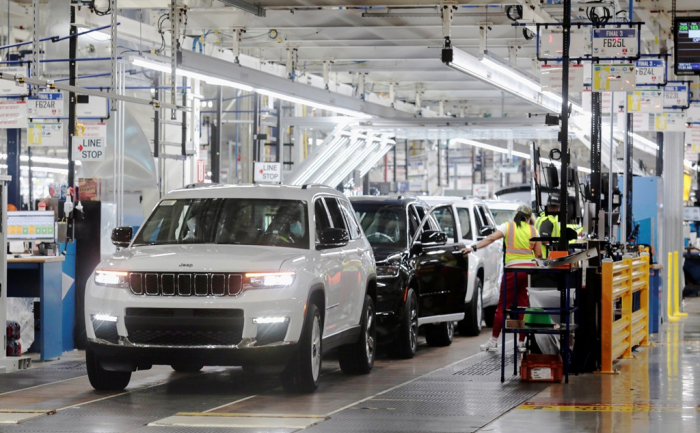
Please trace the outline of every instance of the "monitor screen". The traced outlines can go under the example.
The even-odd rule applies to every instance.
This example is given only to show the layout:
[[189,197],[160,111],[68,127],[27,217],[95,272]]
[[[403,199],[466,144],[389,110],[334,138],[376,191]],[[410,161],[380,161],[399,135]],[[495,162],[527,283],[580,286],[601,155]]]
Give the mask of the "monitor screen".
[[35,240],[40,241],[53,242],[55,235],[55,225],[54,227],[55,215],[53,211],[11,211],[7,213],[8,217],[7,222],[7,241],[31,241]]
[[681,18],[676,18],[676,22],[674,32],[674,39],[675,53],[674,58],[675,62],[674,71],[676,75],[700,75],[700,17],[690,18]]

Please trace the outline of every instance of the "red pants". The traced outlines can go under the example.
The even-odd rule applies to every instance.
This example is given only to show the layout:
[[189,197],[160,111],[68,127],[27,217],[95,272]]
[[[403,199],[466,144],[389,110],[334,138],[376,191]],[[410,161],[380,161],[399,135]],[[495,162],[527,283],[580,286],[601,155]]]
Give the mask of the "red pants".
[[[527,290],[528,278],[527,274],[523,272],[515,273],[507,272],[509,273],[505,273],[506,281],[506,302],[507,308],[512,308],[515,292],[515,277],[517,274],[517,307],[525,307],[529,306],[529,298]],[[503,323],[503,292],[502,289],[494,319],[492,336],[495,338],[499,338]],[[520,334],[520,341],[524,341],[525,334]],[[523,317],[522,313],[519,318],[521,321]]]

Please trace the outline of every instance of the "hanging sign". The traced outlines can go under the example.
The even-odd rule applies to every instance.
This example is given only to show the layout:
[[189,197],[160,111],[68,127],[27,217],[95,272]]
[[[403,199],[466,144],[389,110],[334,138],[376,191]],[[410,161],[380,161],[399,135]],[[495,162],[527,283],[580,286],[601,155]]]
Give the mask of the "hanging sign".
[[488,198],[489,193],[489,189],[488,184],[473,184],[473,195],[479,197],[484,198]]
[[684,113],[661,113],[655,114],[654,129],[656,131],[671,131],[682,132],[686,130],[686,118]]
[[661,85],[665,84],[666,80],[666,64],[664,60],[636,60],[636,86]]
[[91,95],[87,97],[89,102],[76,104],[77,118],[94,118],[105,119],[109,117],[109,108],[108,99],[106,98]]
[[0,129],[22,129],[27,128],[28,124],[26,101],[2,101],[0,104]]
[[617,57],[624,58],[636,57],[638,54],[638,41],[636,28],[620,29],[594,29],[592,42],[593,50],[593,57],[613,58]]
[[618,91],[623,92],[634,91],[636,81],[634,64],[595,64],[593,72],[593,91]]
[[700,105],[692,105],[692,103],[686,111],[687,121],[690,122],[700,122]]
[[689,104],[689,89],[687,85],[668,85],[663,88],[663,103],[664,107],[669,108],[678,108],[687,107]]
[[47,147],[64,147],[64,132],[63,123],[59,122],[46,122],[44,123],[29,123],[27,131],[28,131],[28,146]]
[[[563,31],[561,27],[553,27],[549,28],[540,28],[539,47],[539,58],[558,59],[562,58],[563,42]],[[569,52],[570,58],[580,58],[589,55],[591,51],[591,38],[590,27],[584,27],[582,28],[572,28],[570,34],[570,47]]]
[[638,90],[628,94],[628,109],[630,112],[649,113],[659,113],[663,112],[664,100],[662,90]]
[[106,139],[102,137],[97,138],[93,138],[82,136],[74,136],[72,140],[73,150],[73,158],[76,160],[88,162],[93,161],[101,161],[105,159]]
[[93,123],[82,123],[82,132],[81,136],[89,138],[104,138],[106,141],[107,134],[107,130],[106,123],[98,122]]
[[632,120],[632,130],[636,132],[651,131],[652,129],[650,122],[650,113],[633,113]]
[[[27,95],[29,91],[27,84],[19,84],[15,81],[7,80],[0,80],[0,96],[19,95]],[[0,73],[26,77],[27,75],[27,68],[26,64],[21,66],[0,66]]]
[[63,111],[64,105],[63,100],[63,94],[59,92],[40,92],[37,98],[29,98],[27,106],[27,111],[30,118],[55,118],[63,116]]
[[[543,91],[548,91],[561,93],[563,86],[563,67],[560,65],[542,65],[540,69],[540,84]],[[569,92],[582,92],[584,89],[584,65],[573,65],[569,67]]]
[[255,162],[254,175],[254,183],[281,183],[282,178],[281,175],[281,163],[261,162]]

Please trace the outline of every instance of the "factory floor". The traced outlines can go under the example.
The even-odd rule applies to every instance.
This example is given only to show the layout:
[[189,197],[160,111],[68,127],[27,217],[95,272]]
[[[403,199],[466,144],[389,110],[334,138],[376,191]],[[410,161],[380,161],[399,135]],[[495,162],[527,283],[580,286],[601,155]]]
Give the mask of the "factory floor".
[[500,355],[479,352],[479,345],[488,338],[490,329],[485,329],[478,338],[457,337],[450,348],[429,348],[423,343],[413,360],[378,359],[373,372],[366,376],[346,376],[340,372],[336,359],[324,359],[323,376],[318,391],[310,395],[289,395],[282,392],[278,377],[249,376],[239,368],[207,368],[196,374],[175,373],[169,367],[161,366],[135,374],[128,388],[121,392],[96,392],[89,385],[81,352],[67,353],[61,360],[35,364],[32,369],[0,376],[0,432],[149,432],[153,433],[268,432],[292,432],[305,429],[311,432],[538,432],[696,432],[700,430],[700,335],[700,300],[693,298],[685,303],[690,315],[679,322],[663,326],[659,334],[654,336],[654,347],[635,350],[636,358],[615,363],[620,374],[610,375],[587,374],[571,377],[569,384],[525,383],[507,373],[505,384],[500,382]]

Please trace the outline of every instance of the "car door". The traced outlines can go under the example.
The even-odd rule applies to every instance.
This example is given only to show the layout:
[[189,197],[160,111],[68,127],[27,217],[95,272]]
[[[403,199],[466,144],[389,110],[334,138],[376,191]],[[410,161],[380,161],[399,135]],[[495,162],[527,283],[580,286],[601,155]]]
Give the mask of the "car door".
[[[452,205],[439,205],[429,209],[416,205],[417,212],[422,218],[418,231],[412,240],[413,250],[416,255],[416,276],[419,282],[419,317],[436,316],[464,312],[464,305],[466,293],[467,259],[461,252],[463,245],[459,240],[454,208]],[[445,232],[448,238],[444,245],[420,245],[420,249],[415,247],[416,243],[420,243],[420,237],[425,230],[435,230]]]
[[341,213],[350,238],[349,244],[345,247],[345,252],[342,276],[342,290],[341,294],[342,320],[345,326],[351,327],[360,323],[366,290],[366,285],[369,269],[367,265],[370,261],[366,259],[367,254],[371,254],[371,247],[362,237],[362,231],[349,202],[341,198],[326,199],[332,217],[335,211],[336,202]]
[[[484,286],[491,296],[493,291],[498,292],[500,284],[500,277],[503,265],[502,255],[503,247],[503,242],[495,242],[483,249],[482,258],[485,268],[486,281],[484,282]],[[495,223],[489,210],[484,205],[478,204],[475,207],[475,211],[478,215],[482,225],[482,227],[486,227],[492,230],[496,228]]]
[[[322,275],[325,284],[326,310],[324,325],[324,338],[334,334],[342,330],[341,323],[340,302],[342,287],[341,283],[344,259],[344,252],[343,248],[331,248],[320,250],[320,259],[316,270],[318,275]],[[314,208],[316,235],[317,242],[323,229],[329,228],[333,227],[329,213],[323,197],[317,197],[314,201]]]

